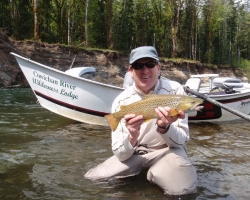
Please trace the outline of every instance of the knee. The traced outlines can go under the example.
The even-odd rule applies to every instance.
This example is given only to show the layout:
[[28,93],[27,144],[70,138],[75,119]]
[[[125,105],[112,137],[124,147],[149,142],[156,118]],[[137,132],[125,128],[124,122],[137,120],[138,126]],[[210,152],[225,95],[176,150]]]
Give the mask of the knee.
[[163,190],[165,194],[174,195],[183,195],[195,193],[197,189],[197,175],[195,171],[196,170],[190,169],[189,172],[184,172],[186,173],[181,172],[177,176],[176,173],[171,174],[167,173],[165,174],[160,174],[153,170],[150,170],[147,175],[147,179],[152,182],[158,185]]
[[111,157],[102,163],[91,169],[84,175],[85,178],[91,180],[95,180],[111,178],[113,175],[114,171],[111,166],[113,164],[115,167],[117,164],[117,163],[119,164],[118,158],[117,160],[115,156],[113,156]]
[[164,157],[148,170],[147,179],[161,187],[166,194],[173,195],[183,195],[188,194],[195,193],[197,188],[197,174],[195,168],[187,158],[174,154],[173,156],[169,155],[165,157]]
[[119,161],[116,156],[112,156],[112,157],[108,159],[104,162],[96,167],[88,171],[84,176],[88,179],[94,180],[101,179],[118,178],[122,178],[136,175],[140,173],[142,168],[142,158],[141,158],[137,156],[133,156],[129,159],[123,162]]
[[100,165],[98,165],[98,166],[89,170],[84,176],[85,178],[93,181],[96,180],[100,179],[104,179],[108,177],[105,170],[104,171]]

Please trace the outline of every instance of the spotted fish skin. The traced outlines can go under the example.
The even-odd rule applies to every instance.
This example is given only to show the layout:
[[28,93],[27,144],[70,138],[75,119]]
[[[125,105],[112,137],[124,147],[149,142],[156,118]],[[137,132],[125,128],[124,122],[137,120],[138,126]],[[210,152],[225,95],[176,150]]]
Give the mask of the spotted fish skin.
[[147,120],[154,118],[157,118],[157,115],[154,109],[160,106],[163,107],[170,107],[170,111],[169,112],[170,116],[173,116],[178,114],[180,110],[188,112],[188,111],[195,110],[196,107],[203,102],[203,100],[198,98],[191,97],[186,95],[178,95],[170,94],[166,95],[162,94],[158,95],[152,94],[148,94],[150,95],[145,95],[143,99],[139,101],[133,103],[126,106],[121,106],[120,111],[105,116],[113,132],[116,129],[121,119],[127,114],[143,115],[144,119]]

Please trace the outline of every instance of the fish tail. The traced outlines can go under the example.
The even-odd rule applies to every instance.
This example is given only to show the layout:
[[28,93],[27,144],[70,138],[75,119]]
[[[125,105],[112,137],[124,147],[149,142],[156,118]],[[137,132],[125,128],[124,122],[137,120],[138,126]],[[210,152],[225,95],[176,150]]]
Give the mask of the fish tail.
[[115,114],[109,114],[104,116],[108,122],[110,127],[112,131],[115,131],[120,121],[120,119],[118,119],[118,118],[113,115]]

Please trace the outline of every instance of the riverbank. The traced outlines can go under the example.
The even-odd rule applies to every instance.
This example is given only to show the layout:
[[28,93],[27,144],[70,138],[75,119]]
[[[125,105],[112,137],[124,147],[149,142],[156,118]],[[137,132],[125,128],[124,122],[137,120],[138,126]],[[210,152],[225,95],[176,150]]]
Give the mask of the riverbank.
[[[66,71],[68,69],[83,66],[92,66],[96,68],[96,76],[92,79],[105,83],[118,86],[122,86],[123,80],[122,76],[127,72],[129,53],[124,53],[116,51],[108,50],[84,49],[85,48],[65,46],[58,44],[49,44],[40,42],[28,41],[16,41],[0,32],[0,87],[4,88],[13,87],[29,87],[25,77],[15,59],[10,53],[11,51],[35,61],[62,71]],[[217,73],[222,76],[233,77],[240,77],[244,83],[248,81],[247,77],[240,73],[232,67],[228,66],[205,65],[197,61],[187,61],[183,59],[175,60],[160,58],[162,69],[162,75],[169,79],[178,81],[182,84],[184,84],[191,74]]]

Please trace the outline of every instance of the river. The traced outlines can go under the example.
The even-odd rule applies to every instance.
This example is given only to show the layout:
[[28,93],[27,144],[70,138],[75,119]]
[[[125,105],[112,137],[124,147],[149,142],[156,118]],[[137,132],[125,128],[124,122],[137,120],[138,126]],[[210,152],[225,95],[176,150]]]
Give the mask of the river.
[[0,89],[0,199],[48,199],[52,200],[61,199],[107,200],[128,199],[142,200],[149,199],[217,199],[250,199],[250,139],[249,122],[242,120],[217,124],[208,123],[196,124],[190,124],[191,140],[187,142],[188,154],[198,173],[198,190],[196,194],[179,197],[166,196],[157,186],[147,181],[145,172],[134,177],[106,182],[92,182],[84,179],[84,174],[92,167],[102,162],[112,155],[110,143],[110,128],[106,127],[84,124],[57,115],[43,108],[37,103],[34,95],[30,89]]

